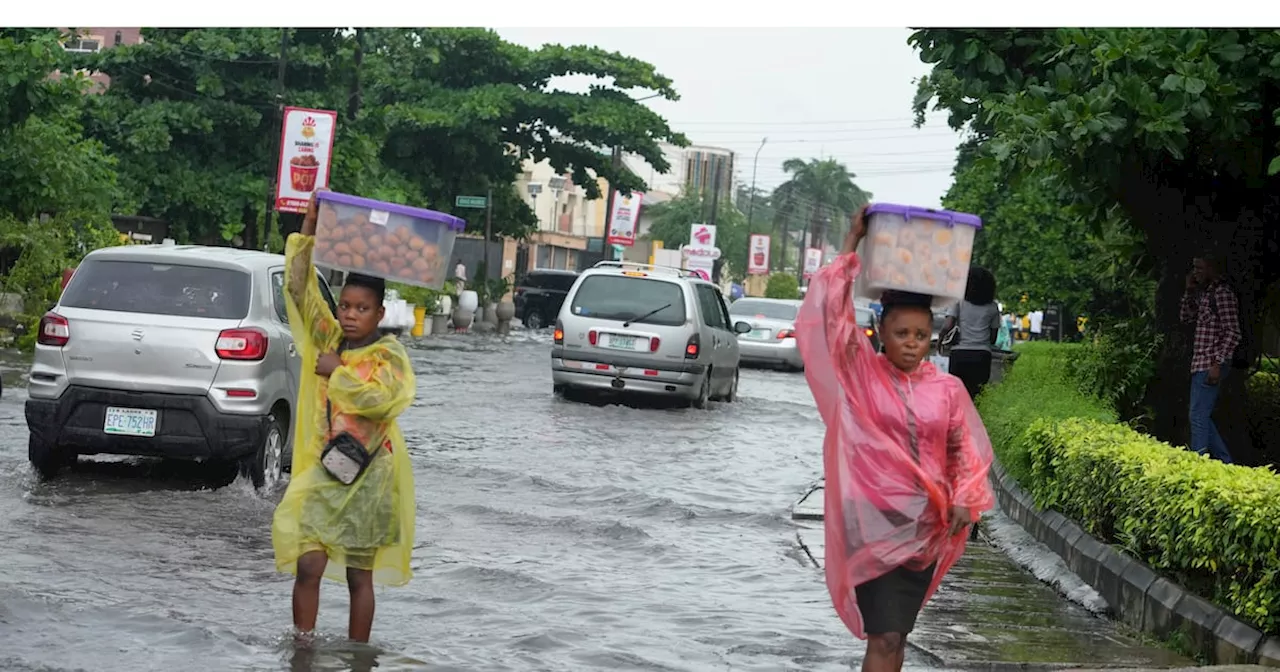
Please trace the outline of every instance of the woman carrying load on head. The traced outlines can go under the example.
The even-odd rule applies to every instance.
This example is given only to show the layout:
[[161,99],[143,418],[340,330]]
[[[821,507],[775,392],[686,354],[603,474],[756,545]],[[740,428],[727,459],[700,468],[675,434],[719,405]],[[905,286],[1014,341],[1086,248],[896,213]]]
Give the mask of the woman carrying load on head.
[[[328,207],[318,207],[314,195],[300,233],[289,236],[286,251],[285,299],[291,331],[303,362],[297,402],[291,481],[274,515],[272,534],[277,570],[297,575],[293,591],[293,620],[299,633],[311,633],[316,623],[322,577],[349,584],[350,599],[349,638],[363,642],[369,639],[374,612],[373,584],[404,585],[411,578],[410,557],[414,542],[415,502],[411,464],[396,419],[415,398],[415,377],[405,348],[392,336],[380,336],[377,326],[383,315],[384,279],[351,274],[339,295],[336,317],[321,295],[312,257],[317,219],[334,216]],[[331,446],[357,458],[344,463],[321,460]],[[358,462],[363,466],[355,470],[344,468]]]
[[865,235],[864,208],[855,215],[840,257],[815,275],[797,321],[798,339],[808,381],[827,429],[824,442],[825,498],[825,578],[836,610],[854,636],[868,641],[862,669],[868,672],[896,671],[902,668],[906,641],[920,610],[965,549],[969,526],[995,502],[987,474],[993,457],[985,429],[962,382],[927,362],[932,330],[931,297],[886,291],[879,328],[884,354],[877,354],[855,319],[850,292],[861,263],[854,250]]

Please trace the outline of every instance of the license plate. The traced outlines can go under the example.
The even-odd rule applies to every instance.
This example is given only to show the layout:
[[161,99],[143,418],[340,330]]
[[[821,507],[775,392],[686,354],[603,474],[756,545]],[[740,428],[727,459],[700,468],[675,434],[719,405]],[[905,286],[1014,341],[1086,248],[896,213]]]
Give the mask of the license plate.
[[608,335],[606,342],[607,347],[614,349],[631,350],[635,350],[638,340],[636,336],[616,335]]
[[130,436],[155,437],[158,414],[155,410],[108,407],[106,411],[104,426],[104,432],[108,434]]
[[768,329],[755,329],[747,334],[747,338],[751,340],[768,340],[772,331]]

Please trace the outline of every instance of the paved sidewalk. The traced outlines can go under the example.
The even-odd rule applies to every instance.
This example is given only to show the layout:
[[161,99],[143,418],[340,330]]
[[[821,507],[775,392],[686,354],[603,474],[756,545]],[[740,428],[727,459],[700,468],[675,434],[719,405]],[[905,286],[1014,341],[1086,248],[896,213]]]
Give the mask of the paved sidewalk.
[[[984,541],[974,541],[944,581],[936,595],[923,610],[910,642],[935,660],[939,667],[988,670],[1121,668],[1142,669],[1186,668],[1194,662],[1162,647],[1145,644],[1114,621],[1096,617],[1082,607],[1067,600]],[[822,488],[818,487],[797,504],[793,512],[800,542],[820,569],[823,557]]]

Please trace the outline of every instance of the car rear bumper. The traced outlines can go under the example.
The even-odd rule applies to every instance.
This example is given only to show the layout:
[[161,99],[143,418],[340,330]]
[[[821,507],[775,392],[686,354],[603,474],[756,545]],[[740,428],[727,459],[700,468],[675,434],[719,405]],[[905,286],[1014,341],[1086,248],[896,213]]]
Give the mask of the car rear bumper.
[[554,384],[576,387],[650,394],[687,397],[698,393],[706,370],[705,366],[696,362],[674,364],[667,362],[656,362],[636,357],[591,353],[589,357],[574,355],[566,357],[563,348],[556,347],[552,353],[552,375]]
[[799,368],[803,368],[803,361],[796,344],[796,340],[791,338],[779,340],[761,341],[740,338],[738,341],[740,357],[740,361],[750,363],[778,365],[784,365]]
[[[237,415],[219,412],[206,396],[132,392],[71,386],[57,399],[28,398],[25,413],[29,430],[41,442],[81,454],[101,453],[149,456],[197,460],[226,460],[239,458],[255,452],[266,431],[268,419],[265,415]],[[103,430],[107,406],[154,410],[158,412],[155,437],[132,437],[106,434]]]

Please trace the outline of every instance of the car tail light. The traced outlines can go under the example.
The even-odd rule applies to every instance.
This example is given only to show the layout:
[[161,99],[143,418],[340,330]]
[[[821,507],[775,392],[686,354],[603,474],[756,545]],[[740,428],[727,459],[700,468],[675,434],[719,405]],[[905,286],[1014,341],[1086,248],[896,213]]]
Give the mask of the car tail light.
[[696,359],[700,353],[700,337],[698,333],[694,333],[690,338],[686,346],[685,353],[685,358],[690,359]]
[[559,324],[557,324],[554,329],[553,334],[553,340],[554,344],[559,345],[563,345],[564,341],[564,332],[563,327]]
[[255,398],[257,395],[256,391],[252,389],[240,388],[229,388],[224,391],[229,398]]
[[53,312],[48,312],[41,318],[38,328],[37,342],[41,345],[56,347],[62,347],[68,344],[70,338],[69,323],[67,319]]
[[598,342],[598,334],[595,330],[591,330],[588,334],[588,338],[590,345],[595,346]]
[[776,338],[780,340],[788,338],[796,338],[796,332],[791,329],[778,330]]
[[657,352],[660,346],[660,339],[657,337],[651,337],[649,344],[649,348],[650,352]]
[[231,360],[256,361],[264,359],[268,349],[268,338],[265,332],[258,328],[238,328],[224,330],[220,333],[215,345],[216,354],[222,359]]

